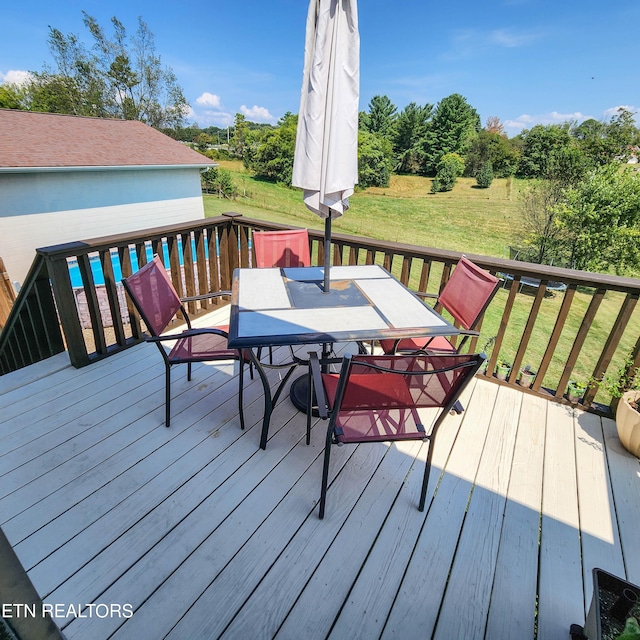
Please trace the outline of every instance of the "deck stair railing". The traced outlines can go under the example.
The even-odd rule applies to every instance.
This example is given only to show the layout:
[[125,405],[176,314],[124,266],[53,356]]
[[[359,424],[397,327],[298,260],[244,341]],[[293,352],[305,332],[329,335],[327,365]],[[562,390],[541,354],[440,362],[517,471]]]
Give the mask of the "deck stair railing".
[[[39,249],[30,273],[24,282],[0,338],[0,373],[5,373],[67,349],[72,364],[79,368],[140,342],[144,327],[124,296],[119,282],[157,253],[164,262],[181,297],[230,289],[233,268],[253,266],[252,231],[286,228],[286,226],[254,220],[233,212],[215,218]],[[564,401],[569,381],[576,378],[590,383],[581,403],[588,406],[609,400],[599,383],[623,362],[631,361],[630,369],[640,366],[640,280],[476,255],[466,254],[474,262],[503,278],[504,284],[488,308],[481,326],[481,336],[469,342],[469,350],[487,350],[489,357],[486,376],[501,384],[514,385],[525,391]],[[436,294],[447,280],[461,253],[345,235],[333,233],[331,264],[381,264],[412,289]],[[323,265],[323,231],[309,229],[312,263]],[[503,359],[512,365],[506,381],[496,381],[495,372]],[[536,373],[531,387],[519,386],[520,372],[524,367]],[[210,310],[206,303],[190,303],[189,313],[196,314]]]

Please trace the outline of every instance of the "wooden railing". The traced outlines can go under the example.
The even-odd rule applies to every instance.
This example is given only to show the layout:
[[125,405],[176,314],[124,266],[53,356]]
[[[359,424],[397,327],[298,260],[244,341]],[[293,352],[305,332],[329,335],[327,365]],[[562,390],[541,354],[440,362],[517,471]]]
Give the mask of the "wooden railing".
[[[62,327],[72,365],[80,367],[139,342],[143,336],[139,318],[124,297],[118,280],[145,263],[154,252],[161,256],[181,297],[230,289],[233,268],[253,266],[251,237],[254,230],[287,228],[230,213],[219,217],[173,226],[39,249],[34,268],[38,273],[24,285],[0,339],[0,371],[4,373],[51,354],[52,349],[41,349],[27,357],[22,353],[45,340],[59,350],[61,341],[54,339]],[[640,293],[640,280],[577,271],[484,256],[467,254],[478,265],[504,277],[504,285],[491,303],[481,324],[481,336],[469,342],[469,350],[487,350],[489,360],[486,375],[493,379],[499,360],[509,360],[512,367],[508,378],[500,384],[517,385],[521,368],[526,365],[537,373],[530,388],[518,388],[563,401],[569,380],[576,378],[592,382],[583,399],[583,405],[610,401],[598,383],[631,356],[631,368],[640,366],[640,311],[637,304]],[[331,264],[381,264],[413,290],[438,294],[462,253],[375,240],[333,233]],[[309,230],[313,263],[324,263],[324,239],[322,231]],[[39,314],[44,320],[33,323],[33,311],[25,313],[24,297],[29,299],[31,289],[38,289],[38,299],[46,301]],[[211,309],[204,303],[190,303],[189,312],[196,315]],[[42,289],[52,290],[58,312],[57,316]]]

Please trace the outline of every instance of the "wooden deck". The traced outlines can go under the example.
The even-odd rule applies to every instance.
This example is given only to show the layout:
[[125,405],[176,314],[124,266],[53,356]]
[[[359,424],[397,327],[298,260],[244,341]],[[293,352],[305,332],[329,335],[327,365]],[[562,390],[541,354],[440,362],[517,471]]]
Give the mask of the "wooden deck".
[[[422,444],[344,446],[333,451],[326,517],[320,522],[317,511],[325,430],[321,423],[313,428],[311,446],[304,445],[304,419],[285,396],[276,407],[266,452],[258,448],[263,401],[258,378],[246,384],[246,430],[241,432],[236,407],[237,382],[231,364],[195,366],[193,382],[174,370],[172,427],[163,425],[163,365],[154,345],[140,345],[83,369],[72,369],[65,354],[0,378],[0,524],[46,603],[84,608],[83,617],[60,617],[56,620],[69,640],[261,638],[401,638],[566,639],[571,622],[582,624],[592,595],[591,569],[596,566],[640,584],[640,465],[618,443],[613,422],[483,380],[474,380],[464,399],[465,413],[449,417],[438,434],[426,512],[416,510],[426,450]],[[88,604],[132,606],[132,617],[101,616],[107,609]]]

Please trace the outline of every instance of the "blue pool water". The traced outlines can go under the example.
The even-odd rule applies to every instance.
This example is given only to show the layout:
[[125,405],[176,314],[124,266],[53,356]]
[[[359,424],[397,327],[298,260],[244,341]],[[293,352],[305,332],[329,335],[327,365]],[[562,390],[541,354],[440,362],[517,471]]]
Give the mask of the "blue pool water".
[[[104,276],[98,255],[90,257],[90,264],[95,284],[100,285],[104,285]],[[68,263],[72,287],[76,288],[83,286],[80,270],[76,260],[72,260]],[[117,251],[111,251],[111,257],[115,280],[119,283],[122,279],[122,273],[120,261]],[[132,270],[135,273],[139,267],[136,252],[134,247],[130,247],[130,251]],[[169,265],[169,255],[167,242],[162,241],[163,260],[164,264]],[[153,251],[150,243],[145,246],[147,261],[153,260]],[[181,266],[183,263],[183,255],[181,242],[178,238],[178,252]],[[192,238],[192,248],[193,254],[195,257],[195,242]],[[208,255],[208,247],[205,246],[205,255]]]

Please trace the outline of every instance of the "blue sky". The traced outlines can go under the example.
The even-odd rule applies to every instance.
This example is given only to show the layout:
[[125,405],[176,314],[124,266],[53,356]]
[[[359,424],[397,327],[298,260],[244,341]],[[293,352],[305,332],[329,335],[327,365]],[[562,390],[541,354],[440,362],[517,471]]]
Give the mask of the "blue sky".
[[[595,1],[496,0],[493,4],[467,0],[452,2],[427,2],[423,0],[360,0],[361,76],[360,110],[366,110],[373,95],[387,95],[400,111],[410,103],[433,104],[453,93],[461,93],[480,115],[483,125],[489,116],[498,116],[510,136],[534,125],[590,118],[606,119],[622,105],[636,113],[640,108],[640,65],[637,54],[640,7],[639,0]],[[132,35],[140,15],[155,37],[156,49],[165,65],[172,67],[192,109],[188,119],[202,126],[227,126],[238,112],[257,122],[276,122],[285,113],[299,110],[307,0],[244,0],[175,2],[130,0],[45,2],[38,0],[13,0],[0,8],[0,81],[17,79],[20,71],[39,70],[52,61],[47,44],[49,25],[89,42],[81,11],[86,10],[111,34],[110,18],[115,15]]]

